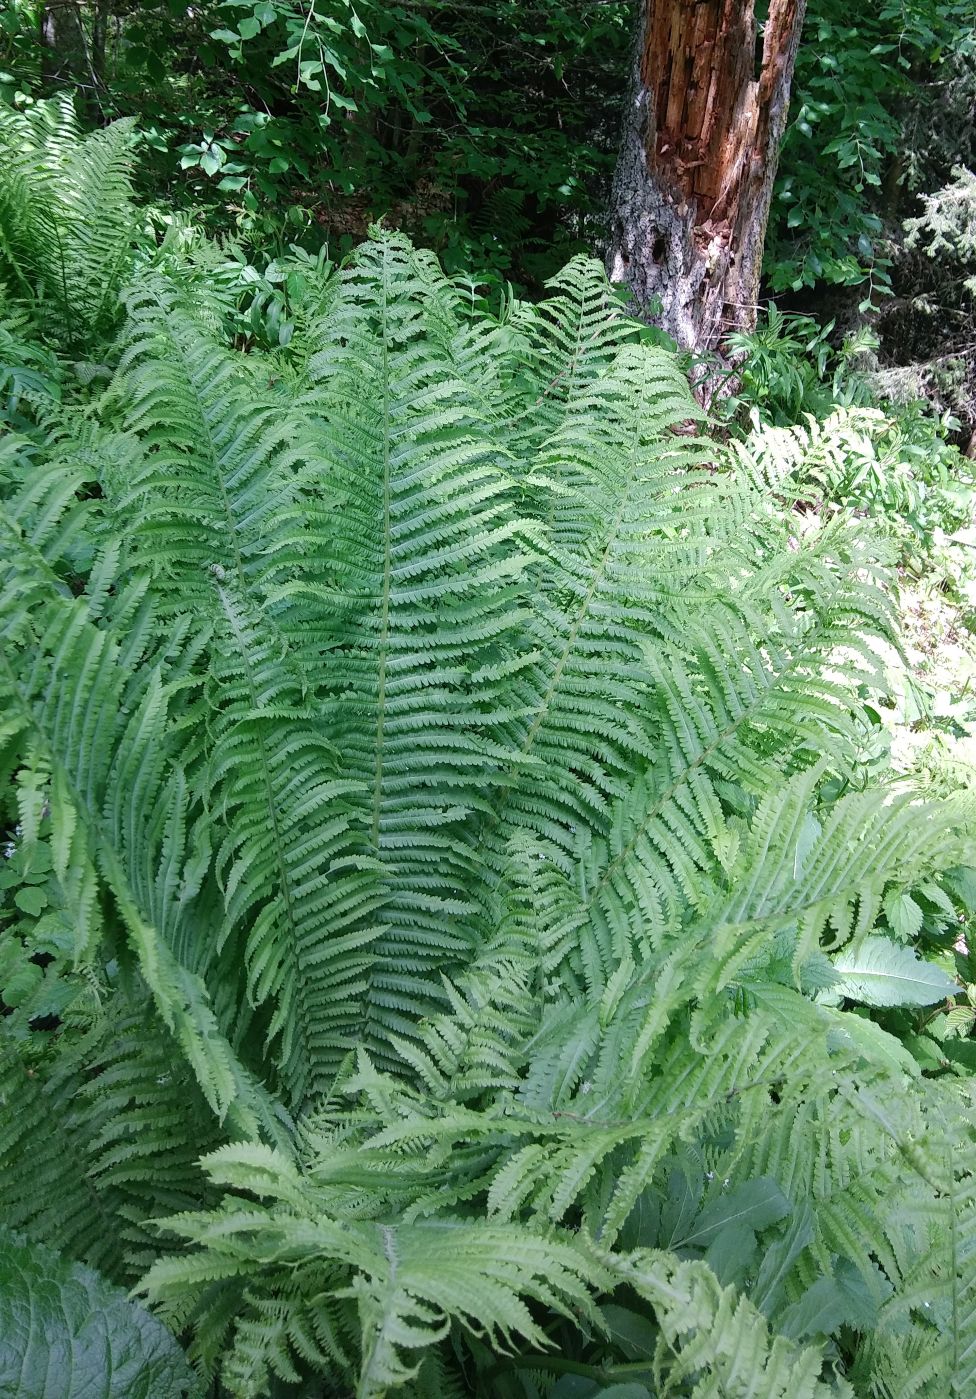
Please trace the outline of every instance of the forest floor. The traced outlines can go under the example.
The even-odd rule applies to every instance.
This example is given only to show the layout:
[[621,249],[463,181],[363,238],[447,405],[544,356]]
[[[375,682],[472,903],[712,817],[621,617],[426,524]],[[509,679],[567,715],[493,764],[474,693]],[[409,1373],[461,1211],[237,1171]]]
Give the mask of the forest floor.
[[976,525],[947,541],[939,569],[922,578],[902,576],[899,601],[907,666],[898,664],[902,676],[892,673],[893,694],[897,702],[891,718],[892,746],[899,767],[928,773],[937,784],[947,779],[976,791]]

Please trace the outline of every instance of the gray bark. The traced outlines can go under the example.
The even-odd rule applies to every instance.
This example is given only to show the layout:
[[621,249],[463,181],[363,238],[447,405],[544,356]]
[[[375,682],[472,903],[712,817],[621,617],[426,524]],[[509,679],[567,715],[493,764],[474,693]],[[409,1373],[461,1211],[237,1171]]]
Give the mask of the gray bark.
[[684,349],[715,349],[729,330],[754,327],[765,234],[806,0],[772,0],[757,72],[754,0],[642,0],[620,155],[613,186],[608,270],[613,280],[629,285],[642,316],[657,321]]

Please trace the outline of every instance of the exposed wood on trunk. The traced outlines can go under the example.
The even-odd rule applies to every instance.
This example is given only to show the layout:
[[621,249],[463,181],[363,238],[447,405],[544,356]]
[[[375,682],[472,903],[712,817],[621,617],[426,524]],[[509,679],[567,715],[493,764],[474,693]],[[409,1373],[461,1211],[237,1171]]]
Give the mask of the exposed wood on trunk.
[[728,329],[753,325],[766,226],[806,0],[771,0],[758,63],[754,0],[644,0],[620,159],[614,183],[612,243],[608,263],[613,279],[629,284],[643,313],[650,316],[659,300],[657,320],[686,348],[714,348]]

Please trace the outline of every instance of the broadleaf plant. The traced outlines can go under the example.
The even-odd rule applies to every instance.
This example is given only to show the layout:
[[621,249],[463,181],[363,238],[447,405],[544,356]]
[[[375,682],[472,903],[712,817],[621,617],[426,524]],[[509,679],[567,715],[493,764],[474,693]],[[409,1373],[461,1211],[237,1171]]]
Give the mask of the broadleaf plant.
[[67,1263],[51,1249],[24,1241],[5,1229],[0,1237],[0,1393],[29,1395],[36,1399],[192,1399],[199,1389],[178,1345],[163,1325],[81,1263]]

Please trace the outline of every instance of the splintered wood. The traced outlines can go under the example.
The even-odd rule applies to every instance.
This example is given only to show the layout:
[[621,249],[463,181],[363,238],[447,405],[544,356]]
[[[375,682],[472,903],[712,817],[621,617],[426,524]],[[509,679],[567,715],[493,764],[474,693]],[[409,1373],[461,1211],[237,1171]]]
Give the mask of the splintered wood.
[[759,56],[753,0],[680,0],[676,3],[651,3],[640,78],[651,94],[654,119],[649,125],[648,165],[692,210],[694,226],[707,238],[733,236],[746,184],[762,184],[769,153],[770,108],[781,85],[795,31],[796,7],[787,0],[773,0]]
[[765,235],[780,142],[785,128],[792,74],[807,0],[772,0],[760,33],[753,0],[645,0],[639,12],[638,40],[614,186],[608,268],[613,279],[628,283],[640,312],[658,321],[685,349],[715,349],[729,330],[753,326]]

